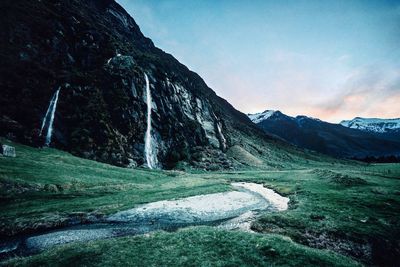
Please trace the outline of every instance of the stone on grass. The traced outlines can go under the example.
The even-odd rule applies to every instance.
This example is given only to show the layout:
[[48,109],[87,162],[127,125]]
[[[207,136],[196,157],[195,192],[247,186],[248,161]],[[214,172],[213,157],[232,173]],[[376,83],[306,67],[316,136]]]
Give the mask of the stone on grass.
[[4,143],[1,147],[1,153],[3,156],[10,157],[16,157],[16,152],[14,147],[8,145],[4,145]]

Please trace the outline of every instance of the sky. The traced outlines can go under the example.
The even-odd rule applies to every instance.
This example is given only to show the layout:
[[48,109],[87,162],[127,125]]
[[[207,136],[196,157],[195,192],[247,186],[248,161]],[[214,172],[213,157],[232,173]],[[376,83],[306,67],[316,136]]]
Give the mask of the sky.
[[400,118],[400,1],[376,0],[317,0],[282,0],[278,1],[258,0],[249,1],[245,0],[117,0],[132,16],[141,29],[144,35],[152,39],[156,46],[171,54],[190,69],[198,73],[217,94],[227,100],[236,108],[245,113],[255,113],[268,109],[279,110],[288,115],[305,115],[333,122],[359,117]]

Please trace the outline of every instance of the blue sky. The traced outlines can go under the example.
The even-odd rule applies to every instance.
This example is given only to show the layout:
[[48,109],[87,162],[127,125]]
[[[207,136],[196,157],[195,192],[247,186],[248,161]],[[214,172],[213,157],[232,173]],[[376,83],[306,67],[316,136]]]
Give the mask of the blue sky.
[[173,55],[192,70],[198,73],[217,94],[231,102],[236,108],[245,113],[262,111],[266,109],[278,109],[289,115],[306,115],[334,122],[358,116],[371,117],[400,117],[400,1],[369,0],[301,1],[189,0],[117,0],[134,18],[145,35],[153,40],[158,47]]

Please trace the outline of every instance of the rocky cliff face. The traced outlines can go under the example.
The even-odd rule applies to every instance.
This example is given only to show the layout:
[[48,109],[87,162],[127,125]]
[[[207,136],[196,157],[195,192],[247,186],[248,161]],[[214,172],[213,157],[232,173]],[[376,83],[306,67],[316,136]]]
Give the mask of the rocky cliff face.
[[31,145],[41,145],[45,142],[40,134],[41,125],[53,93],[60,87],[57,109],[55,113],[52,146],[69,151],[80,156],[121,166],[135,166],[144,164],[144,142],[146,127],[146,89],[144,73],[148,75],[152,97],[152,117],[153,137],[156,141],[158,162],[165,168],[171,168],[181,161],[189,162],[201,168],[211,168],[212,164],[203,163],[204,157],[212,158],[211,162],[222,168],[231,168],[231,162],[224,153],[232,144],[236,132],[258,132],[248,118],[214,93],[197,74],[192,72],[170,55],[155,47],[150,39],[144,37],[134,20],[113,0],[73,0],[53,1],[47,0],[35,1],[25,0],[15,1],[5,0],[1,2],[2,21],[0,31],[2,41],[1,48],[1,61],[0,134]]

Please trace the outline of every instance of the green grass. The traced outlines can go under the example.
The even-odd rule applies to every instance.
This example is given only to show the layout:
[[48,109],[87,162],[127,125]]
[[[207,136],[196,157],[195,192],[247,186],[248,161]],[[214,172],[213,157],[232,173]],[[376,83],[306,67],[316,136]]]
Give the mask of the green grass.
[[236,181],[248,181],[261,183],[290,198],[289,210],[278,213],[266,213],[253,225],[253,229],[265,233],[275,233],[285,235],[300,243],[314,247],[330,249],[359,259],[364,262],[387,266],[394,266],[399,258],[400,246],[398,242],[400,238],[400,164],[379,164],[367,166],[339,168],[319,169],[280,171],[251,171],[219,175],[213,174],[213,178],[226,178]]
[[386,164],[368,165],[327,159],[325,164],[305,161],[294,164],[282,161],[278,170],[259,170],[249,167],[245,170],[228,172],[203,172],[153,171],[142,169],[124,169],[75,157],[67,153],[52,149],[37,149],[13,143],[17,150],[17,158],[0,157],[0,227],[3,236],[63,225],[73,218],[85,221],[88,215],[100,216],[131,208],[141,203],[230,190],[230,181],[248,181],[261,183],[290,198],[289,210],[283,212],[265,213],[252,226],[259,234],[222,231],[206,227],[194,227],[174,233],[159,232],[153,235],[93,241],[84,245],[74,244],[56,248],[32,257],[16,259],[10,263],[18,265],[140,265],[153,266],[200,265],[204,266],[271,265],[297,265],[349,266],[353,264],[352,258],[361,263],[396,267],[400,246],[400,164]]
[[100,216],[133,207],[137,204],[166,199],[180,198],[193,195],[225,191],[231,188],[225,180],[217,179],[213,180],[196,177],[186,173],[170,171],[154,171],[143,169],[129,169],[121,168],[75,157],[67,153],[52,149],[38,149],[16,144],[12,144],[17,149],[17,158],[0,157],[0,199],[2,204],[0,208],[0,234],[7,235],[66,224],[72,218],[85,220],[86,214]]
[[79,244],[67,245],[32,257],[19,259],[8,262],[8,266],[272,266],[359,266],[356,262],[348,258],[330,252],[313,249],[295,243],[289,239],[278,235],[264,235],[222,231],[207,227],[198,227],[181,230],[175,233],[158,232],[150,235],[124,238],[118,238],[88,243],[83,246]]

